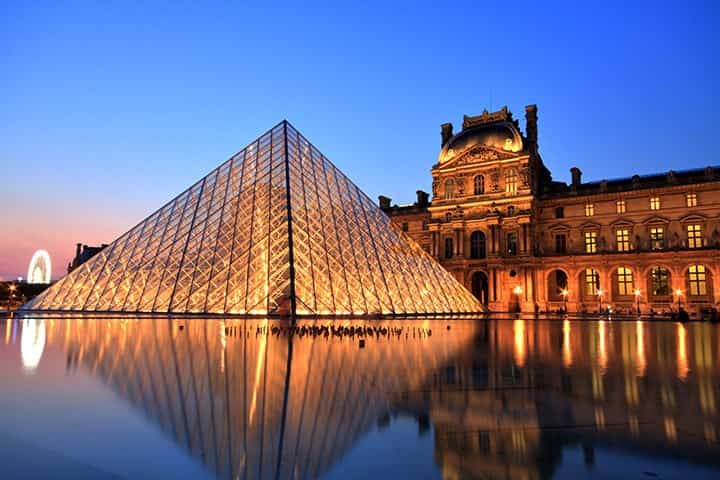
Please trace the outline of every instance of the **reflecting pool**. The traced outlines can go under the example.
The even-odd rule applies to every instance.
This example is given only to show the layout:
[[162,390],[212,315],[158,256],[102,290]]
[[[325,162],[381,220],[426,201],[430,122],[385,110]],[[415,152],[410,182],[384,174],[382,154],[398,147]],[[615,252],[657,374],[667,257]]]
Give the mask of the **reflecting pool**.
[[519,318],[302,321],[295,326],[279,320],[226,320],[194,318],[142,319],[128,316],[121,318],[18,318],[0,321],[0,478],[474,478],[485,479],[616,478],[720,478],[720,373],[720,326],[710,324],[630,321],[535,320]]

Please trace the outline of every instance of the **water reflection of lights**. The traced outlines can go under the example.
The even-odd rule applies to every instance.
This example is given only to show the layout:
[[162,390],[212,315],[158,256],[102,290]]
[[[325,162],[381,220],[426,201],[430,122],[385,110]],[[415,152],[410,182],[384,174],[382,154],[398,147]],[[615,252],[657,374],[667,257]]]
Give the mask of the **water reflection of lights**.
[[569,320],[565,319],[563,322],[563,345],[562,349],[563,365],[566,367],[570,367],[572,364],[573,358],[572,360],[571,339],[571,325]]
[[33,373],[39,364],[45,347],[46,335],[45,320],[25,319],[23,322],[23,327],[21,337],[21,355],[24,369],[26,373]]
[[642,321],[636,321],[636,356],[637,354],[636,362],[637,376],[644,376],[647,365],[647,363],[644,346],[644,326]]
[[514,344],[515,362],[520,367],[524,366],[526,357],[525,328],[525,321],[520,319],[513,320]]
[[607,348],[607,335],[605,321],[598,321],[598,362],[603,374],[607,366],[608,361]]
[[686,331],[684,325],[678,322],[677,327],[677,374],[679,379],[685,380],[689,370],[687,354]]

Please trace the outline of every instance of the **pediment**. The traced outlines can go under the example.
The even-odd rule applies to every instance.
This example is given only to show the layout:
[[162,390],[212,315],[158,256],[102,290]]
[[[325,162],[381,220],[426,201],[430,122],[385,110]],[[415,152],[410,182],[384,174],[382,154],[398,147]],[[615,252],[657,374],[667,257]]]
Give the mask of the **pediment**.
[[471,148],[464,152],[457,153],[450,159],[441,164],[437,164],[433,167],[433,171],[442,171],[448,169],[454,169],[468,165],[473,165],[501,160],[508,160],[518,158],[519,155],[509,152],[483,145],[479,145]]
[[655,215],[655,216],[648,217],[648,218],[642,221],[642,224],[646,225],[659,224],[666,224],[670,223],[670,220],[664,217]]
[[705,221],[709,218],[703,214],[693,213],[680,218],[681,223],[692,222],[703,222]]
[[563,223],[559,223],[554,225],[549,228],[549,231],[554,232],[564,231],[568,231],[571,229],[569,225]]
[[635,224],[632,221],[626,218],[619,218],[610,224],[611,227],[617,227],[626,226],[631,227]]
[[580,225],[580,229],[583,230],[600,229],[601,227],[602,226],[598,223],[589,221]]

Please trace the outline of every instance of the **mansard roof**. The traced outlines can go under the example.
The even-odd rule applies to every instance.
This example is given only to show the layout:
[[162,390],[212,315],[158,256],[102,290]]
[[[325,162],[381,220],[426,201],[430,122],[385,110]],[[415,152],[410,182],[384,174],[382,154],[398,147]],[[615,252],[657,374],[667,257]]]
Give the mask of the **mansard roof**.
[[581,183],[577,185],[567,184],[563,182],[552,182],[541,196],[546,199],[598,194],[628,192],[638,190],[658,188],[666,188],[679,185],[689,185],[715,181],[720,181],[720,166],[710,166],[705,168],[674,171],[644,175],[636,175],[629,177]]

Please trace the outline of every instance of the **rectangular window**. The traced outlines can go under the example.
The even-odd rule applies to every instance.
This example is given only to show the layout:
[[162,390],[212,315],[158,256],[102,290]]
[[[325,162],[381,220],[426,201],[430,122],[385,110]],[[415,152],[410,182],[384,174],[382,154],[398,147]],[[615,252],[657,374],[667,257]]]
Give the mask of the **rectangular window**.
[[662,267],[654,267],[651,271],[652,296],[665,296],[669,295],[670,291],[669,286],[669,273],[667,269]]
[[509,232],[506,237],[507,243],[507,254],[512,256],[517,255],[518,246],[517,243],[517,233],[513,232]]
[[586,217],[590,217],[594,215],[594,204],[590,203],[586,203],[588,204],[585,204],[585,215]]
[[586,253],[597,253],[597,232],[585,232],[584,236],[585,242],[585,249]]
[[517,186],[518,180],[518,176],[515,170],[511,168],[511,169],[506,170],[505,175],[505,193],[517,193],[518,185]]
[[703,265],[691,265],[688,270],[689,290],[689,294],[692,296],[703,296],[707,295],[707,282],[705,266]]
[[630,234],[629,229],[616,229],[616,239],[617,251],[621,252],[625,252],[630,251]]
[[616,201],[616,213],[621,214],[622,214],[626,213],[626,204],[625,200],[620,200]]
[[650,200],[650,210],[659,210],[660,208],[660,198],[658,197],[651,197]]
[[629,296],[634,293],[633,284],[633,277],[632,270],[627,267],[619,267],[616,274],[617,284],[618,292],[617,290],[618,295],[625,296]]
[[402,231],[404,232],[408,232],[409,228],[409,226],[408,222],[403,222],[402,225]]
[[695,193],[690,193],[686,195],[686,206],[690,208],[698,206],[697,205],[697,194]]
[[449,237],[445,239],[445,259],[449,259],[453,257],[453,238]]
[[423,231],[427,231],[428,229],[428,222],[427,220],[423,220],[422,225],[422,229]]
[[564,234],[556,234],[555,237],[555,252],[558,253],[562,253],[562,254],[566,253],[566,235]]
[[664,227],[650,227],[650,234],[651,250],[660,250],[665,247],[664,238]]
[[585,293],[586,296],[596,296],[600,287],[599,276],[598,272],[591,268],[587,268],[584,273],[584,277]]
[[702,248],[703,244],[702,233],[702,226],[698,224],[687,225],[687,234],[688,248]]
[[564,207],[556,207],[555,210],[555,218],[564,218]]

